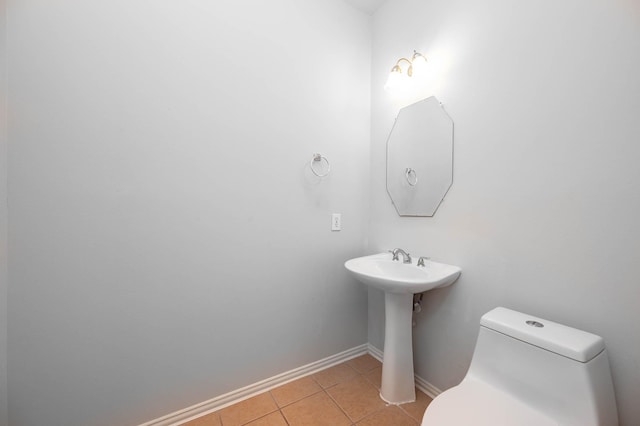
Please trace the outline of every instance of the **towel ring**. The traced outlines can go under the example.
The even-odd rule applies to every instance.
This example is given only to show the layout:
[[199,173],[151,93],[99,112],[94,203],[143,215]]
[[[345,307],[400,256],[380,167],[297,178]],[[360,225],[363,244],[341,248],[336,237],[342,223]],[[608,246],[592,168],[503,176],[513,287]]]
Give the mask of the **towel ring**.
[[417,174],[415,170],[411,168],[406,168],[405,174],[405,178],[410,186],[414,186],[418,183],[418,179]]
[[[317,176],[321,178],[326,177],[330,173],[331,167],[328,159],[320,154],[314,154],[312,160],[310,164],[311,171]],[[322,173],[322,162],[326,162],[326,172]],[[320,171],[316,170],[316,167],[313,166],[318,163]]]

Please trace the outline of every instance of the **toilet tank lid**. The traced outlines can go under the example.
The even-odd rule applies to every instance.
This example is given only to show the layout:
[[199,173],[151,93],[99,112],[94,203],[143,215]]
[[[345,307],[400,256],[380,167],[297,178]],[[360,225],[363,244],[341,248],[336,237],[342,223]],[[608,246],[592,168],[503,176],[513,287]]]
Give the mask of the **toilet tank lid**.
[[541,348],[581,362],[588,362],[605,349],[604,340],[600,336],[553,322],[502,307],[498,307],[482,316],[480,323],[485,327]]

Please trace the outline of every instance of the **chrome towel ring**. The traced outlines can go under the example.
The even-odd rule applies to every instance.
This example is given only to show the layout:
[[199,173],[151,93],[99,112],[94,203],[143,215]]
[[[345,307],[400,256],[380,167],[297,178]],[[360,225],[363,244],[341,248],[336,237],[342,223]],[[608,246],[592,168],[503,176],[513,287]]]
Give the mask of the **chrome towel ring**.
[[417,174],[415,170],[411,168],[406,168],[405,174],[405,178],[410,186],[414,186],[418,183],[418,179]]
[[[321,178],[326,177],[330,173],[331,167],[328,159],[320,154],[314,154],[310,164],[311,171],[317,176]],[[323,163],[326,163],[326,170],[323,174]]]

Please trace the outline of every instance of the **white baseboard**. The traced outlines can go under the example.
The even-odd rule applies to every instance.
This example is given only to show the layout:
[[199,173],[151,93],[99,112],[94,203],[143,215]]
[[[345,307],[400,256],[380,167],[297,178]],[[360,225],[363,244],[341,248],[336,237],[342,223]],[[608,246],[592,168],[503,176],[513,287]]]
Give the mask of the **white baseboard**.
[[[364,344],[323,359],[272,377],[255,383],[181,410],[172,413],[151,421],[144,423],[138,426],[176,426],[204,415],[211,413],[287,383],[315,373],[367,353],[382,362],[384,353],[370,344]],[[416,375],[415,380],[417,388],[432,398],[434,398],[441,393],[439,389],[420,377]]]
[[416,387],[421,391],[433,399],[443,392],[442,391],[428,382],[424,379],[417,375],[415,377]]
[[181,410],[172,413],[151,421],[144,423],[138,426],[175,426],[185,422],[216,411],[277,387],[287,383],[323,370],[369,352],[369,344],[364,344],[323,359],[272,377],[233,391]]
[[368,353],[372,356],[377,359],[381,362],[383,362],[383,351],[382,351],[369,343],[368,342],[367,347]]
[[[416,386],[418,389],[430,397],[434,398],[439,395],[442,391],[424,379],[417,375],[414,375]],[[368,343],[368,352],[375,358],[382,362],[383,358],[383,351],[375,347]]]

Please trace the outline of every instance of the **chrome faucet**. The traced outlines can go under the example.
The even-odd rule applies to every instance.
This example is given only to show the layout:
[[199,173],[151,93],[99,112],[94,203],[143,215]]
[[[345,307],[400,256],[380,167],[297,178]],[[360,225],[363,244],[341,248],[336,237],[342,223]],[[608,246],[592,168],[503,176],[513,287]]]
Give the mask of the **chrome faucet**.
[[392,260],[397,261],[399,260],[399,254],[402,254],[403,258],[403,263],[408,264],[410,264],[412,260],[410,254],[406,252],[400,248],[396,248],[388,251],[393,254],[392,259]]
[[417,266],[421,266],[424,267],[425,265],[425,260],[429,260],[431,258],[429,257],[421,256],[418,261],[417,264]]

